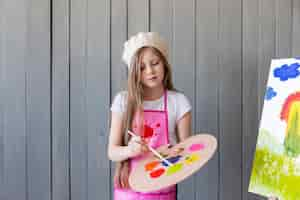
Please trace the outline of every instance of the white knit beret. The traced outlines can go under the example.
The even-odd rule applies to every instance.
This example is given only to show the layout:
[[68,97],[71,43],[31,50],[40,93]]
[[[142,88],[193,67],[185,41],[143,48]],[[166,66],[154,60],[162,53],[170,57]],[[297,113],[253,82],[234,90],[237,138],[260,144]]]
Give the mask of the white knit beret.
[[122,59],[125,63],[130,69],[132,58],[137,51],[141,48],[147,46],[153,47],[157,48],[168,60],[168,51],[167,46],[164,40],[160,37],[158,33],[154,32],[139,32],[124,43],[124,47]]

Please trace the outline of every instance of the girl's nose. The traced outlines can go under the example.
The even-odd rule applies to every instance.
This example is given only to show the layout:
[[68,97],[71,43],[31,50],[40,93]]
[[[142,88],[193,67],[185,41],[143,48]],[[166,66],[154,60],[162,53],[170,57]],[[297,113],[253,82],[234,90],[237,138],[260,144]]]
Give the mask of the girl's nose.
[[147,66],[146,68],[146,72],[149,74],[153,73],[153,68],[151,66]]

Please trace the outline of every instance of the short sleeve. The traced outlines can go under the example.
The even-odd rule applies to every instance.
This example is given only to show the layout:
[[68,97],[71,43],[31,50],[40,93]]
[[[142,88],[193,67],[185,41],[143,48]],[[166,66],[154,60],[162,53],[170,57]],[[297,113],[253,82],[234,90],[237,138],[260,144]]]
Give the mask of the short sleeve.
[[124,91],[117,93],[114,98],[112,103],[111,106],[110,110],[113,112],[117,113],[122,114],[125,112],[125,108],[126,92]]
[[177,103],[176,108],[176,123],[188,112],[192,109],[189,99],[183,94],[182,93],[178,93],[177,98],[176,105]]

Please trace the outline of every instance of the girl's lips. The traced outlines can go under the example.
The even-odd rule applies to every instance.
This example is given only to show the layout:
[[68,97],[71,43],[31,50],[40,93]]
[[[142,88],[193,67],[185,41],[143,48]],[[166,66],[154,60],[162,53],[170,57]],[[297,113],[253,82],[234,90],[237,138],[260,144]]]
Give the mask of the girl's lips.
[[156,76],[152,77],[147,80],[153,80],[157,78]]

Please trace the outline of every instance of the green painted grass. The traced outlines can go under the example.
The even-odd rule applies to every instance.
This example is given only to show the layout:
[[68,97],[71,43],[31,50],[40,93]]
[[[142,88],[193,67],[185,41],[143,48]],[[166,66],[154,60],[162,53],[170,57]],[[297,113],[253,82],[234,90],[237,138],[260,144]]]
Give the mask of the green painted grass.
[[260,194],[266,196],[278,196],[282,200],[300,200],[300,166],[297,167],[294,163],[293,159],[289,157],[284,154],[277,154],[271,151],[266,147],[264,148],[257,148],[256,150],[251,177],[249,188],[249,191]]

